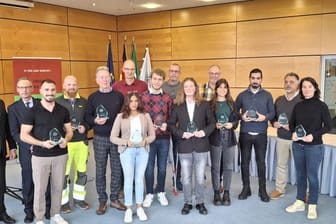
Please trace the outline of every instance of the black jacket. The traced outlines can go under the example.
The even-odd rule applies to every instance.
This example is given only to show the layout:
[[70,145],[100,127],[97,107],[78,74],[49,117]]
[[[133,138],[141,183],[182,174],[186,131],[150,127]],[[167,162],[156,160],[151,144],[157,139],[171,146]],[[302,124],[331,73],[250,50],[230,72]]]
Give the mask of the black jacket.
[[11,150],[12,149],[16,148],[16,144],[14,140],[11,136],[10,134],[7,116],[4,103],[1,99],[0,102],[0,156],[3,158],[5,158],[7,153],[6,148],[6,139],[8,143]]

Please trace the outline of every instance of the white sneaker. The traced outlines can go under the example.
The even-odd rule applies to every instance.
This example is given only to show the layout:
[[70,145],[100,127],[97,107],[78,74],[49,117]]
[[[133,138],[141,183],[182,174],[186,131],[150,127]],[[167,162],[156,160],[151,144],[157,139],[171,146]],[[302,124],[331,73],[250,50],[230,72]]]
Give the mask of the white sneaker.
[[36,224],[45,224],[45,222],[43,221],[37,221]]
[[52,218],[51,216],[50,223],[51,224],[69,224],[68,222],[63,219],[60,215],[61,214],[55,214]]
[[133,219],[132,221],[132,214],[133,216],[132,209],[128,208],[125,213],[124,220],[125,223],[132,223]]
[[154,198],[153,194],[147,194],[144,201],[143,202],[143,207],[149,208],[151,205],[153,201],[153,196]]
[[137,210],[137,216],[138,216],[140,221],[146,221],[148,218],[144,211],[145,210],[141,207],[138,207]]
[[160,201],[161,206],[168,206],[168,201],[166,197],[166,193],[165,192],[161,192],[157,194],[158,198],[159,203]]
[[310,219],[317,219],[317,215],[316,204],[309,204],[308,207],[308,211],[307,218]]
[[286,208],[286,211],[290,213],[293,213],[303,211],[305,210],[305,205],[304,201],[298,200],[297,199],[294,203],[294,204],[291,205]]

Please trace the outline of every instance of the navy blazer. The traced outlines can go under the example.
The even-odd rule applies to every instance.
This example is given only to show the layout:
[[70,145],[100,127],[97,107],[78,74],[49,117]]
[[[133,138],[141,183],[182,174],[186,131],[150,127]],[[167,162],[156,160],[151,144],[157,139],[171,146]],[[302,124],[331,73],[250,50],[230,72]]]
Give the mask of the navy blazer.
[[15,142],[11,136],[9,131],[9,127],[8,123],[7,114],[5,108],[4,102],[1,99],[0,102],[0,156],[3,158],[5,158],[7,153],[6,148],[6,139],[8,143],[11,150],[12,149],[16,148],[16,146]]
[[205,132],[205,136],[201,138],[193,137],[186,139],[182,138],[183,133],[187,131],[187,127],[190,121],[186,103],[174,106],[173,111],[168,121],[168,127],[171,131],[177,138],[178,142],[178,153],[192,153],[193,151],[198,152],[205,152],[209,151],[210,146],[209,141],[209,136],[215,128],[216,121],[213,113],[211,110],[209,102],[202,101],[198,104],[196,103],[193,117],[193,121],[196,123],[198,130],[202,130]]
[[[31,109],[25,107],[25,103],[21,99],[8,106],[8,114],[9,126],[11,135],[14,139],[20,146],[21,148],[30,149],[30,145],[22,141],[21,142],[20,135],[21,125],[24,119],[25,114]],[[37,99],[33,99],[33,105],[39,104],[41,102]]]

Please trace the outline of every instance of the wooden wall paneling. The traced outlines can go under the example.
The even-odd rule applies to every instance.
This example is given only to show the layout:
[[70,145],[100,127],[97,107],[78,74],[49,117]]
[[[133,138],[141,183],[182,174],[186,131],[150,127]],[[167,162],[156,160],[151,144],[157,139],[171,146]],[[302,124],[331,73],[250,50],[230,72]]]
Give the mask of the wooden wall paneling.
[[172,60],[187,59],[202,59],[221,58],[231,58],[236,56],[236,23],[226,23],[224,24],[210,25],[189,27],[177,28],[172,28]]
[[131,49],[133,36],[136,44],[137,56],[138,61],[142,62],[142,58],[144,57],[145,49],[147,43],[149,44],[149,48],[151,60],[171,60],[171,47],[172,43],[171,34],[171,29],[156,29],[154,30],[139,31],[129,32],[122,32],[118,33],[119,59],[121,61],[123,48],[124,38],[126,34],[126,40],[127,54],[128,58],[131,58]]
[[306,57],[283,57],[261,58],[237,59],[236,70],[236,82],[234,86],[239,87],[247,87],[249,84],[249,72],[254,68],[259,68],[262,70],[263,74],[262,86],[266,88],[283,88],[283,78],[287,73],[292,72],[296,72],[301,78],[306,76],[310,76],[314,78],[319,82],[320,80],[320,56],[308,56]]
[[323,13],[325,13],[336,12],[336,2],[333,0],[322,0],[322,5]]
[[322,18],[322,32],[321,36],[322,40],[321,47],[321,54],[336,54],[336,43],[335,39],[336,35],[336,22],[335,24],[336,18],[336,14],[331,14],[327,15],[323,15]]
[[0,95],[0,98],[4,101],[6,109],[7,111],[7,107],[14,102],[14,94],[2,94],[4,95]]
[[109,15],[100,13],[86,11],[77,9],[69,8],[68,11],[68,16],[69,26],[73,26],[90,28],[107,30],[112,31],[116,31],[117,29],[116,20],[117,22],[116,16]]
[[10,59],[13,57],[60,57],[64,59],[68,59],[69,55],[68,38],[67,27],[63,26],[46,24],[27,22],[20,21],[2,20],[0,23],[0,27],[2,54],[3,59]]
[[223,4],[210,6],[191,8],[184,9],[172,10],[172,27],[185,26],[205,24],[218,23],[228,22],[232,22],[236,20],[236,3],[230,4]]
[[160,12],[156,12],[139,14],[129,15],[118,16],[117,19],[117,23],[118,31],[129,31],[140,30],[149,29],[166,28],[171,26],[171,24],[170,11],[162,11]]
[[3,68],[3,62],[4,61],[0,60],[0,94],[3,94],[4,92],[4,79],[3,75],[4,77]]
[[286,18],[254,21],[242,22],[237,23],[237,57],[249,57],[270,56],[293,55],[305,55],[320,54],[321,44],[321,26],[322,20],[321,16],[304,16],[306,17]]
[[31,9],[27,10],[20,9],[16,8],[4,7],[0,7],[0,17],[4,18],[31,21],[42,23],[47,23],[56,24],[67,25],[68,21],[67,20],[67,8],[59,6],[52,5],[39,3],[35,2],[35,7]]
[[98,90],[98,86],[97,88],[89,88],[79,89],[79,92],[81,96],[86,98],[86,100],[89,96],[91,94],[97,91]]
[[7,94],[9,93],[13,94],[15,91],[14,85],[15,86],[13,74],[13,65],[12,60],[3,60],[2,64],[3,66],[3,77],[4,85],[3,92]]
[[107,47],[109,35],[111,35],[112,41],[112,48],[113,60],[117,61],[117,35],[115,32],[111,32],[81,28],[69,27],[70,56],[71,60],[77,60],[100,61],[107,61]]
[[322,10],[322,0],[294,0],[296,1],[290,0],[272,1],[266,0],[257,0],[253,1],[249,1],[245,2],[237,3],[237,21],[258,19],[269,18],[283,17],[292,16],[312,14],[319,14]]
[[63,61],[61,62],[62,70],[62,75],[61,73],[62,77],[62,82],[64,78],[65,77],[69,75],[71,75],[71,65],[69,61]]

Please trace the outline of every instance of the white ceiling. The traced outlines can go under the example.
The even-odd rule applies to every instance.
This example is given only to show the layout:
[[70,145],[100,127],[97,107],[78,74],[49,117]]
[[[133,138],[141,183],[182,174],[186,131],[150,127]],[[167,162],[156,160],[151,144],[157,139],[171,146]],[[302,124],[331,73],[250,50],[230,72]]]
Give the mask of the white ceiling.
[[[35,0],[35,2],[39,2],[56,5],[63,6],[85,10],[89,11],[93,11],[107,14],[116,15],[121,15],[141,13],[159,11],[175,9],[186,8],[200,6],[217,4],[224,3],[243,1],[245,0]],[[141,6],[142,4],[152,2],[153,3],[157,3],[163,6],[155,9],[147,9]],[[95,6],[92,5],[95,3]]]

